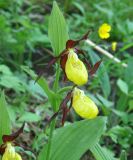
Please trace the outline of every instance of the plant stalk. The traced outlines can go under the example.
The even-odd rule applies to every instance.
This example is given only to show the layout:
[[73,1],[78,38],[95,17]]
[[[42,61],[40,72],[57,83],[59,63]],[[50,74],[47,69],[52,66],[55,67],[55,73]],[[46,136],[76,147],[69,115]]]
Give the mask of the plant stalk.
[[53,132],[55,128],[55,124],[56,120],[55,119],[51,122],[50,129],[50,133],[49,138],[47,151],[46,160],[49,160],[50,158],[50,154],[52,142]]
[[[54,129],[55,129],[56,119],[55,119],[51,122],[50,129],[50,133],[49,138],[47,151],[46,160],[49,160],[50,158],[50,153],[52,144],[52,140]],[[59,63],[57,63],[56,74],[55,81],[53,87],[54,93],[55,91],[55,96],[56,97],[56,94],[58,89],[59,83],[60,71],[60,67]],[[54,112],[56,112],[58,108],[57,104],[58,104],[57,100],[55,99],[57,98],[55,98],[54,98],[52,102],[50,103],[54,105],[53,108]]]

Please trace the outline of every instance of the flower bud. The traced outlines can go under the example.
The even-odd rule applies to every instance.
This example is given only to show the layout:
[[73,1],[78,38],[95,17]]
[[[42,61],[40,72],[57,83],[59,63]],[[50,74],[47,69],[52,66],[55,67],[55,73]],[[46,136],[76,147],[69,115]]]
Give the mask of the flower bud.
[[68,58],[66,62],[65,68],[65,72],[67,76],[68,79],[77,85],[83,85],[87,83],[88,79],[88,74],[85,66],[83,62],[80,60],[79,59],[77,55],[74,51],[75,50],[71,49],[69,51]]
[[115,52],[117,48],[117,42],[112,42],[112,46],[110,47],[112,47],[112,51],[114,51]]
[[96,117],[98,113],[98,109],[94,102],[88,97],[83,93],[85,92],[77,88],[75,88],[73,92],[73,99],[72,106],[77,114],[83,118],[88,119],[92,119]]

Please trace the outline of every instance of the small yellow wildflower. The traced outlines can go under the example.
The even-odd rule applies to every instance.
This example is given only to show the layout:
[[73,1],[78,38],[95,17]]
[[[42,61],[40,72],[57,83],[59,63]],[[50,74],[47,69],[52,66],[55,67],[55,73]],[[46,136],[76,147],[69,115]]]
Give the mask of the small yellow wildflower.
[[77,114],[81,116],[83,118],[87,119],[91,119],[96,117],[98,113],[98,109],[94,102],[88,97],[83,93],[85,92],[77,88],[75,88],[73,92],[73,99],[72,106]]
[[15,152],[15,148],[10,144],[12,143],[7,143],[7,146],[3,155],[2,160],[22,160],[21,156],[17,153]]
[[110,47],[112,47],[112,51],[114,51],[115,52],[117,48],[117,42],[112,42],[112,46]]
[[110,37],[111,26],[109,24],[105,23],[103,24],[99,27],[99,28],[98,32],[101,39],[106,39]]
[[78,85],[83,85],[87,83],[88,79],[88,73],[84,64],[81,60],[80,61],[77,55],[74,51],[75,50],[71,49],[69,51],[68,58],[66,62],[65,68],[65,72],[67,76],[68,79],[74,83]]

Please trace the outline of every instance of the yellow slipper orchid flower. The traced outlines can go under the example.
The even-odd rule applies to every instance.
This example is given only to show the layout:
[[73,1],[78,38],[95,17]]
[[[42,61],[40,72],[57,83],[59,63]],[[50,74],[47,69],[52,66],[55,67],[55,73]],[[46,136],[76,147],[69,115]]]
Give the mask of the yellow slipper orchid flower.
[[73,99],[72,106],[77,114],[83,118],[87,119],[91,119],[95,118],[98,114],[98,112],[99,112],[97,107],[95,103],[93,102],[91,98],[90,98],[83,93],[85,92],[77,88],[75,88],[73,92]]
[[7,146],[3,155],[2,160],[22,160],[21,156],[17,153],[15,151],[14,145],[13,147],[11,143],[7,143]]
[[88,79],[88,73],[86,68],[83,62],[79,59],[77,55],[74,51],[75,50],[71,49],[69,51],[68,58],[66,62],[65,68],[65,72],[67,76],[68,79],[77,85],[83,85],[87,83]]

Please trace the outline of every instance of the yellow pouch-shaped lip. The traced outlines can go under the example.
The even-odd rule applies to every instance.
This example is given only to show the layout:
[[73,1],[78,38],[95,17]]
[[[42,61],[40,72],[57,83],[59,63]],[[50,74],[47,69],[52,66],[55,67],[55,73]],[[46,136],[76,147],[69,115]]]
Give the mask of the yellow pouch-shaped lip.
[[72,48],[71,50],[70,48],[67,61],[65,67],[65,72],[68,79],[74,83],[78,85],[83,85],[87,83],[88,79],[88,73],[84,64],[81,60],[80,61],[77,55]]
[[14,146],[11,145],[11,143],[7,143],[7,148],[6,146],[5,153],[3,155],[2,160],[22,160],[21,156],[17,153],[16,154]]
[[85,92],[77,88],[75,88],[73,94],[73,100],[72,105],[76,113],[83,118],[87,119],[91,119],[95,118],[98,114],[98,109],[94,102],[88,97],[83,93]]

